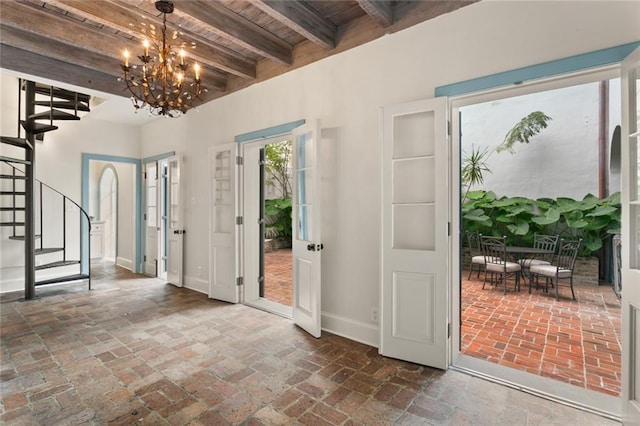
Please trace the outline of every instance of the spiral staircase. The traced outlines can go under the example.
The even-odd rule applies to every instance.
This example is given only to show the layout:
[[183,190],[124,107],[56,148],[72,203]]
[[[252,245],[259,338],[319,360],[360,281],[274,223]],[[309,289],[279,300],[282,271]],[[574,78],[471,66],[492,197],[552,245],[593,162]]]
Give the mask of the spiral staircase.
[[[24,257],[25,299],[34,299],[37,286],[83,281],[91,288],[89,241],[90,222],[88,214],[74,201],[47,185],[35,179],[36,141],[43,141],[45,133],[59,129],[53,122],[68,120],[80,120],[78,112],[89,112],[89,96],[71,91],[20,79],[18,94],[18,124],[17,137],[1,135],[2,153],[0,157],[0,225],[2,232],[12,243],[3,243],[5,254],[21,251],[18,244],[23,245]],[[4,152],[11,152],[10,156],[5,156]]]

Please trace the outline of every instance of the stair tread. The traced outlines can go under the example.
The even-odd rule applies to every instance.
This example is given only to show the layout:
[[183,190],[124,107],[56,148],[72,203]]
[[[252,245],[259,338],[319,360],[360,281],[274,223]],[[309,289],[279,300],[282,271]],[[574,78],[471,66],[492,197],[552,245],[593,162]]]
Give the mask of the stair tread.
[[57,261],[45,264],[42,264],[35,267],[35,270],[49,269],[52,268],[66,266],[77,264],[81,263],[80,262],[79,260],[66,260],[64,261]]
[[0,207],[0,211],[25,211],[25,207]]
[[65,99],[71,101],[75,100],[77,93],[77,97],[78,101],[89,102],[90,96],[85,94],[75,92],[36,82],[35,87],[35,92],[42,95],[51,96],[51,90],[52,88],[54,98]]
[[[25,236],[23,235],[16,235],[12,236],[9,236],[9,239],[12,240],[24,241],[25,240]],[[41,237],[41,235],[40,234],[36,234],[35,237],[36,239]]]
[[0,222],[0,226],[23,226],[26,224],[23,222]]
[[14,158],[10,157],[0,156],[0,161],[4,161],[8,162],[17,163],[28,165],[30,164],[30,161],[27,160]]
[[80,120],[80,116],[63,111],[55,110],[54,110],[37,113],[30,115],[28,118],[38,120],[42,119],[49,120],[51,119],[56,120]]
[[24,195],[27,194],[23,191],[0,191],[0,195]]
[[34,286],[39,286],[43,285],[61,283],[74,281],[85,280],[90,279],[90,276],[86,274],[74,274],[70,275],[52,278],[44,280],[36,281]]
[[26,176],[22,175],[16,175],[0,174],[0,178],[5,179],[11,179],[22,180],[26,180]]
[[48,254],[57,252],[64,251],[64,248],[60,247],[56,247],[54,248],[46,248],[36,249],[35,251],[35,255],[37,255]]
[[32,147],[28,140],[23,138],[12,137],[2,136],[0,139],[1,142],[7,144],[15,146],[22,148],[32,148]]
[[48,124],[44,123],[40,123],[33,121],[29,121],[21,120],[20,122],[23,128],[28,132],[35,134],[39,134],[44,133],[58,129],[58,126]]
[[44,106],[62,109],[72,110],[76,110],[85,112],[89,112],[90,108],[87,103],[79,101],[77,105],[72,101],[55,101],[51,102],[50,100],[36,100],[33,104],[40,106]]

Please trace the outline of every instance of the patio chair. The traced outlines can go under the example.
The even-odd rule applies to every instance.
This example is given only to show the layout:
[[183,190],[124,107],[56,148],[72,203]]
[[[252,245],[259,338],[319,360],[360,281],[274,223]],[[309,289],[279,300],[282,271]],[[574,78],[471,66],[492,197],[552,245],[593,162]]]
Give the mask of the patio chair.
[[481,249],[480,239],[481,235],[476,231],[472,232],[468,231],[466,233],[471,259],[470,264],[469,270],[470,268],[468,279],[470,279],[475,266],[477,266],[477,278],[479,278],[480,274],[485,268],[485,259]]
[[549,253],[540,255],[530,258],[524,258],[517,261],[522,266],[522,273],[526,276],[529,270],[532,265],[550,265],[555,254],[557,245],[559,239],[559,235],[545,235],[536,233],[534,236],[533,248],[545,250],[549,250]]
[[548,265],[544,264],[531,265],[530,269],[531,279],[529,283],[529,290],[531,293],[531,283],[535,275],[537,281],[540,276],[545,277],[545,292],[548,292],[549,281],[553,287],[555,280],[556,300],[559,300],[559,280],[568,280],[569,282],[573,300],[576,300],[573,285],[573,272],[576,258],[583,239],[575,240],[568,240],[560,239],[558,252],[555,256],[553,263]]
[[514,290],[520,291],[520,281],[521,267],[518,263],[507,261],[506,242],[506,236],[500,237],[481,236],[481,245],[485,261],[485,271],[483,283],[483,290],[486,283],[487,273],[490,273],[490,283],[494,283],[494,276],[498,275],[500,279],[495,282],[496,283],[502,280],[504,284],[504,295],[507,291],[507,280],[509,276],[513,275],[515,280]]

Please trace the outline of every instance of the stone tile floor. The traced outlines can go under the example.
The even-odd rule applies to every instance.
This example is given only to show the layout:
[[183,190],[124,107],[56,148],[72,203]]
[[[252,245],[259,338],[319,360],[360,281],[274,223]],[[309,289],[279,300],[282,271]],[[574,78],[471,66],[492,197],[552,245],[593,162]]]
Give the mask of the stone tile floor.
[[284,248],[265,253],[265,290],[264,297],[269,300],[288,306],[292,306],[292,269],[291,248]]
[[521,292],[510,291],[504,296],[502,286],[482,288],[482,274],[479,279],[474,272],[471,280],[467,280],[468,272],[463,271],[462,292],[462,307],[461,352],[471,356],[574,385],[616,396],[621,392],[621,303],[609,285],[589,286],[573,283],[577,300],[573,302],[569,288],[561,285],[559,301],[555,301],[555,292],[549,289],[549,293],[533,289],[532,294],[528,294],[528,284],[521,283]]
[[250,425],[381,425],[400,424],[417,425],[440,424],[465,425],[611,425],[613,421],[457,372],[437,370],[378,356],[377,349],[326,333],[319,339],[312,338],[284,318],[244,306],[209,300],[205,295],[119,269],[114,271],[94,269],[93,291],[87,291],[86,285],[70,285],[38,289],[38,299],[21,302],[21,293],[7,293],[0,296],[1,388],[0,423],[11,425],[100,425],[104,424],[195,425],[245,424]]

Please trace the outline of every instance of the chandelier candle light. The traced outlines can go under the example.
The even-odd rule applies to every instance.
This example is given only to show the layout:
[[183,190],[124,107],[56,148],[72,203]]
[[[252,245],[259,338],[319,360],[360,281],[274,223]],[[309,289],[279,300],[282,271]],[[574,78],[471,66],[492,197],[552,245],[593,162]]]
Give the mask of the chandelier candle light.
[[[172,117],[176,117],[184,114],[201,100],[200,95],[207,90],[201,86],[201,69],[197,62],[192,65],[187,64],[185,51],[183,47],[177,53],[172,49],[171,40],[177,39],[179,31],[174,31],[173,35],[169,41],[166,34],[166,15],[173,12],[174,6],[172,1],[164,0],[155,1],[155,8],[163,14],[162,38],[158,41],[155,36],[155,27],[149,24],[151,40],[145,39],[143,43],[143,54],[136,57],[142,64],[130,64],[130,54],[128,50],[124,50],[122,68],[124,72],[124,77],[119,79],[124,81],[132,97],[132,101],[136,111],[147,106],[151,114]],[[193,79],[188,82],[190,75]]]

